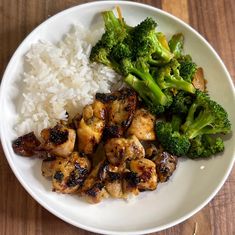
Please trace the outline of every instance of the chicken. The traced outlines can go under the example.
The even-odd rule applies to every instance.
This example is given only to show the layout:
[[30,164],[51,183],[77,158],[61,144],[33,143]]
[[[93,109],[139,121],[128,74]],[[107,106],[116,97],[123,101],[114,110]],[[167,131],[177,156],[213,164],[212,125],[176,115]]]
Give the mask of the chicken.
[[106,171],[106,166],[105,161],[101,161],[92,171],[88,177],[86,179],[80,191],[79,192],[82,197],[88,202],[94,204],[94,203],[98,203],[104,198],[110,197],[109,196],[109,195],[105,188],[104,177],[105,179]]
[[130,165],[130,170],[135,173],[136,173],[138,178],[139,178],[139,181],[137,185],[139,190],[141,191],[146,190],[155,190],[157,186],[157,180],[156,167],[153,161],[152,161],[148,159],[142,158],[143,159],[131,160]]
[[123,198],[128,198],[126,199],[133,197],[133,196],[137,196],[139,194],[138,185],[140,180],[136,173],[135,173],[131,171],[127,170],[123,173],[122,182]]
[[137,95],[136,94],[133,90],[129,89],[123,89],[110,94],[102,94],[98,93],[96,94],[96,98],[106,104],[107,110],[107,122],[104,133],[104,138],[106,139],[116,137],[121,137],[125,134],[124,133],[129,126],[133,118],[135,110],[136,110],[137,99]]
[[75,126],[77,127],[78,147],[79,151],[84,153],[87,154],[92,154],[95,150],[98,144],[100,143],[105,125],[105,116],[106,118],[105,105],[101,102],[95,99],[94,103],[91,104],[84,107],[82,116],[77,118],[75,121]]
[[15,140],[13,141],[12,146],[15,153],[22,156],[28,156],[26,157],[33,156],[36,154],[36,150],[41,144],[41,143],[37,138],[34,133],[35,132],[31,132],[29,133],[19,137]]
[[68,158],[64,158],[60,157],[57,158],[54,163],[50,164],[48,164],[48,169],[47,167],[46,171],[44,166],[44,175],[49,175],[50,171],[50,168],[52,168],[52,181],[53,191],[55,191],[63,193],[73,193],[77,191],[82,185],[89,172],[91,167],[90,162],[87,157],[78,155],[78,152],[73,152]]
[[163,151],[164,152],[159,152],[154,158],[153,160],[156,165],[156,170],[158,177],[158,181],[162,182],[166,182],[170,178],[174,171],[175,171],[178,160],[178,158],[177,157],[172,155],[167,152]]
[[126,165],[125,163],[117,167],[110,164],[107,164],[106,171],[106,176],[104,180],[105,184],[106,191],[108,192],[111,197],[116,198],[123,198],[122,183],[122,175],[125,169],[126,169]]
[[206,89],[206,82],[204,78],[204,75],[203,70],[200,66],[200,68],[198,68],[192,80],[192,83],[195,88],[201,90],[201,91],[205,91]]
[[155,123],[156,119],[155,116],[145,109],[141,108],[142,109],[139,109],[135,112],[133,120],[130,126],[127,131],[127,134],[130,135],[134,135],[140,140],[148,141],[152,141],[156,139],[155,130],[154,131]]
[[66,126],[61,124],[58,124],[52,128],[47,128],[42,130],[41,132],[41,136],[44,141],[43,146],[43,148],[47,151],[52,155],[58,156],[61,157],[66,157],[72,153],[74,149],[76,134],[75,130],[72,129],[67,127]]
[[56,163],[56,159],[54,158],[46,158],[48,159],[44,159],[42,162],[41,169],[42,174],[44,177],[48,177],[48,178],[52,177],[54,168]]
[[136,136],[133,135],[127,138],[114,138],[110,139],[106,142],[104,147],[107,158],[111,164],[116,165],[120,165],[124,163],[127,160],[142,158],[144,157],[145,153],[145,152],[144,148],[140,142],[136,137]]

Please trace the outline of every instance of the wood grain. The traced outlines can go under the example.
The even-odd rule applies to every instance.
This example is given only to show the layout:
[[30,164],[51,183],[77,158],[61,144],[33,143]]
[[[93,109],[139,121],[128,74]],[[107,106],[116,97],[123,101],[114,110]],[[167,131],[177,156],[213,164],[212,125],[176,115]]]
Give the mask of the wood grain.
[[[64,234],[69,235],[76,234],[83,235],[94,234],[89,232],[76,228],[62,221],[51,214],[43,208],[29,196],[17,180],[10,169],[3,152],[2,147],[0,148],[0,235],[53,235]],[[204,36],[212,45],[217,51],[223,60],[233,78],[235,77],[235,13],[235,0],[142,0],[137,1],[149,4],[169,12],[187,22]],[[0,2],[0,76],[1,78],[7,64],[16,48],[29,32],[39,24],[49,17],[64,9],[89,1],[72,0],[2,0]],[[235,170],[233,170],[223,187],[213,200],[203,209],[185,222],[166,230],[154,234],[157,235],[192,235],[196,221],[198,225],[197,235],[235,235]]]

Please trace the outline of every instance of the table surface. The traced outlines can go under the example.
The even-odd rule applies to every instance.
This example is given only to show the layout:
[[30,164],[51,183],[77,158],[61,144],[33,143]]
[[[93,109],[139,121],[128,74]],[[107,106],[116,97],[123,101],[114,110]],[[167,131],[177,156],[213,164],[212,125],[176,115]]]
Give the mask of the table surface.
[[[39,205],[24,189],[20,184],[10,169],[3,152],[2,147],[0,149],[0,235],[30,235],[35,234],[42,235],[75,234],[82,235],[95,234],[77,228],[64,222],[53,215]],[[138,2],[149,4],[162,9],[180,18],[189,24],[203,35],[211,44],[216,50],[221,57],[228,69],[234,81],[235,75],[235,4],[235,0],[143,0]],[[51,16],[69,7],[90,1],[74,0],[0,0],[0,78],[14,51],[25,37],[29,33],[39,24]],[[207,206],[192,217],[184,222],[180,224],[161,232],[155,233],[155,235],[192,235],[197,222],[197,235],[235,235],[235,170],[234,168],[223,187],[215,197]]]

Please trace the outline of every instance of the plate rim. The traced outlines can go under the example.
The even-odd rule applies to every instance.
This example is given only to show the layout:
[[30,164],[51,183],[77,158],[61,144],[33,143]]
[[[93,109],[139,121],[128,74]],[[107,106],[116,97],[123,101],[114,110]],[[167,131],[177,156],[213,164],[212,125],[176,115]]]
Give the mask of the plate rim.
[[[8,149],[6,140],[3,135],[3,119],[0,125],[0,134],[2,146],[8,163],[11,169],[15,175],[17,179],[21,184],[30,196],[35,200],[44,208],[55,216],[72,225],[88,231],[105,234],[120,234],[125,235],[144,234],[156,232],[169,228],[178,224],[184,221],[189,218],[195,214],[208,204],[214,197],[222,187],[232,170],[235,160],[235,153],[233,150],[233,157],[227,170],[220,182],[211,195],[192,211],[186,214],[180,218],[164,225],[158,226],[143,230],[129,231],[105,230],[98,228],[81,224],[79,221],[74,222],[65,216],[61,213],[53,209],[45,202],[33,192],[29,186],[25,183],[21,177],[10,156],[11,155],[9,149]],[[186,23],[182,20],[171,14],[163,10],[150,5],[145,4],[136,2],[128,1],[94,1],[70,7],[57,13],[49,18],[45,20],[41,23],[29,33],[19,45],[11,57],[5,70],[2,77],[0,91],[0,102],[3,102],[2,94],[5,87],[8,72],[11,68],[13,66],[13,62],[16,56],[25,43],[25,41],[42,28],[46,24],[51,21],[56,20],[56,18],[75,10],[79,8],[87,7],[95,5],[104,5],[102,4],[111,5],[130,5],[137,6],[141,8],[145,8],[159,13],[168,17],[179,23],[189,30],[195,34],[203,41],[213,54],[216,58],[222,67],[223,71],[227,77],[230,87],[233,87],[233,82],[231,77],[226,67],[220,57],[215,50],[204,37],[191,26]],[[235,96],[235,90],[232,88],[233,94],[233,99]]]

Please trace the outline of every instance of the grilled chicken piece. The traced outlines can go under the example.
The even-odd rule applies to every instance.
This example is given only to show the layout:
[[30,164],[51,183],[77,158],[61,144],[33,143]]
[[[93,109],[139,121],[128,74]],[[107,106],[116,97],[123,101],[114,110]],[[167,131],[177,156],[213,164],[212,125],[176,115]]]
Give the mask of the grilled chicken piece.
[[102,94],[98,93],[96,94],[96,98],[106,104],[107,110],[107,123],[105,128],[104,137],[106,139],[116,137],[121,137],[125,134],[124,133],[129,126],[133,118],[135,110],[136,110],[137,99],[137,95],[136,94],[133,90],[129,89],[123,89],[110,94]]
[[138,185],[140,181],[140,180],[136,173],[132,172],[133,171],[126,170],[123,174],[122,184],[123,196],[125,198],[129,198],[135,196],[137,196],[139,194]]
[[104,181],[106,190],[112,198],[123,198],[122,183],[122,175],[126,167],[126,165],[125,163],[117,167],[118,166],[114,166],[108,163],[107,167],[106,168],[106,176]]
[[192,83],[195,88],[201,90],[201,91],[205,91],[206,87],[206,82],[204,78],[204,75],[203,70],[200,66],[200,68],[198,68],[192,80]]
[[126,160],[129,160],[143,158],[145,154],[145,152],[144,148],[140,142],[136,137],[137,136],[132,135],[126,139],[124,138],[113,138],[111,139],[106,142],[104,147],[107,158],[111,164],[115,165],[119,165],[123,164]]
[[[54,168],[53,169],[52,174],[52,181],[53,191],[55,191],[63,193],[73,193],[77,191],[78,189],[83,183],[90,170],[91,166],[90,167],[90,162],[87,157],[82,156],[82,157],[77,153],[79,152],[73,152],[68,158],[64,158],[58,157],[52,165],[48,164],[49,169],[46,170],[47,175],[50,175],[50,167]],[[44,171],[45,173],[45,169],[44,167]]]
[[99,203],[103,198],[107,198],[109,195],[106,190],[105,188],[104,179],[103,177],[105,177],[106,173],[104,161],[102,161],[94,168],[90,174],[86,179],[80,191],[81,196],[85,198],[85,200],[92,204],[97,203]]
[[155,123],[156,119],[155,116],[145,109],[141,108],[142,109],[139,109],[135,112],[133,120],[130,126],[127,131],[127,134],[130,135],[135,135],[139,140],[152,141],[156,139],[155,130],[154,131]]
[[36,150],[40,145],[41,143],[37,138],[34,133],[35,132],[31,132],[29,133],[19,137],[15,140],[13,141],[12,146],[15,153],[22,156],[33,156],[36,154]]
[[61,157],[66,157],[72,153],[74,149],[76,134],[75,130],[68,128],[62,124],[58,124],[52,128],[47,128],[42,130],[41,132],[41,136],[44,141],[43,148],[51,154],[51,155],[55,155]]
[[147,190],[155,190],[157,186],[157,180],[156,167],[153,161],[143,158],[142,159],[132,160],[130,163],[130,168],[132,172],[136,173],[138,178],[139,178],[138,188],[140,191]]
[[93,104],[84,107],[82,117],[78,117],[75,121],[75,126],[77,127],[78,147],[79,151],[84,153],[87,154],[92,154],[101,140],[103,132],[105,125],[105,118],[106,114],[105,109],[105,105],[101,102],[97,100],[95,100]]
[[153,160],[156,165],[156,170],[158,177],[158,181],[162,182],[166,182],[170,178],[174,171],[175,171],[178,160],[178,158],[177,157],[172,155],[167,152],[163,151],[163,152],[157,154],[157,155]]
[[46,177],[52,177],[55,166],[56,160],[55,158],[49,158],[45,159],[42,161],[41,170],[43,176]]

